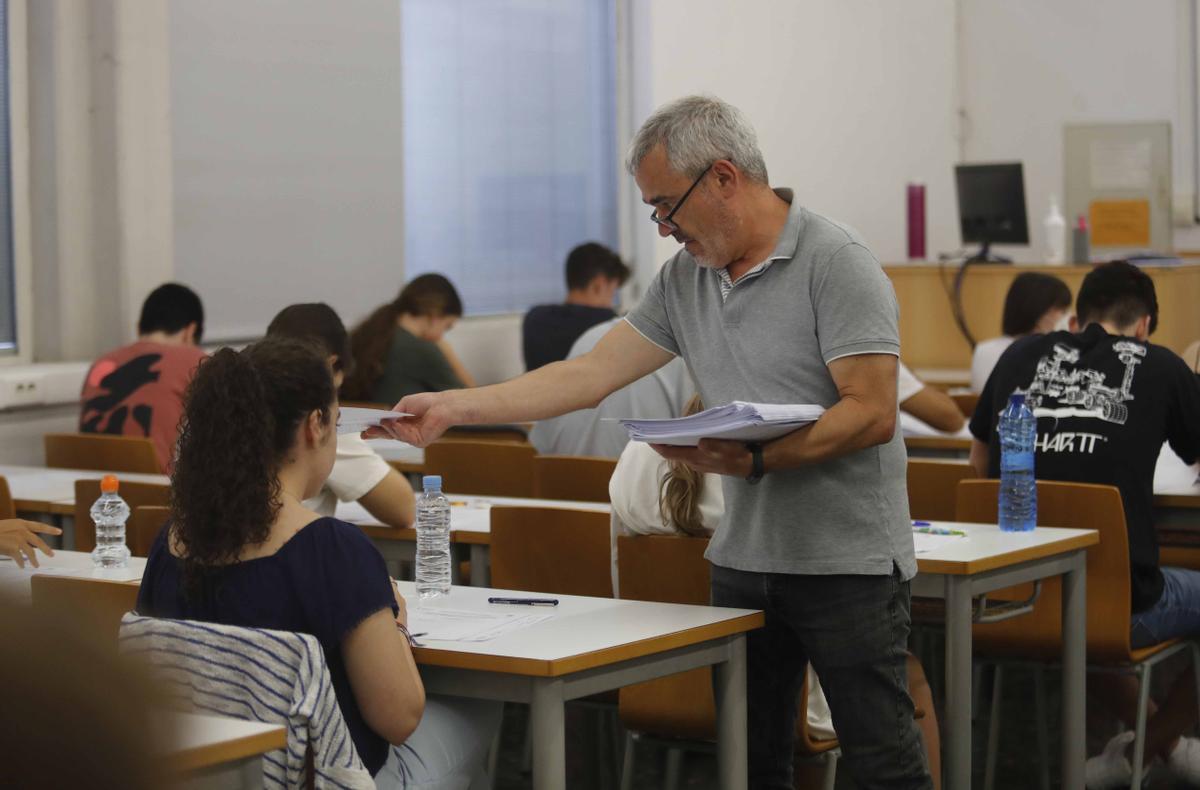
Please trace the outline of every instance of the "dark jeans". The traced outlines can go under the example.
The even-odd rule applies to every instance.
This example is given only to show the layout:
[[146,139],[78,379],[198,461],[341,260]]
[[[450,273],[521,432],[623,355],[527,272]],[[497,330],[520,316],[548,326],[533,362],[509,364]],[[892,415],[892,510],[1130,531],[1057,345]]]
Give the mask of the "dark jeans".
[[791,790],[797,706],[807,662],[811,662],[824,688],[847,768],[859,788],[932,788],[906,679],[906,645],[910,623],[910,589],[895,570],[890,576],[833,575],[813,576],[744,572],[713,565],[711,579],[712,605],[765,610],[765,628],[748,633],[748,723],[750,788]]

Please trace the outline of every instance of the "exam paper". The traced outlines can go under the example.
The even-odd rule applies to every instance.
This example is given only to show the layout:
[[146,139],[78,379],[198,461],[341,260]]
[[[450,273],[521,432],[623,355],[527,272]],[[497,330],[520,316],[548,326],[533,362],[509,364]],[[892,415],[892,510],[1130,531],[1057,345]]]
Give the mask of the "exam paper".
[[430,606],[410,603],[408,610],[408,629],[420,642],[439,641],[455,641],[478,642],[488,641],[512,632],[535,625],[553,617],[552,613],[531,613],[481,612]]
[[383,419],[399,418],[413,415],[394,411],[356,407],[341,407],[337,426],[339,434],[360,433],[370,427],[379,425]]
[[711,408],[694,415],[673,419],[625,419],[619,420],[627,430],[631,440],[670,445],[694,446],[703,438],[727,439],[743,441],[763,441],[779,437],[815,421],[826,411],[823,407],[813,404],[763,404],[735,401],[729,404]]
[[944,547],[957,541],[961,540],[966,536],[960,535],[950,535],[923,533],[914,531],[913,536],[915,553],[918,554],[930,552]]

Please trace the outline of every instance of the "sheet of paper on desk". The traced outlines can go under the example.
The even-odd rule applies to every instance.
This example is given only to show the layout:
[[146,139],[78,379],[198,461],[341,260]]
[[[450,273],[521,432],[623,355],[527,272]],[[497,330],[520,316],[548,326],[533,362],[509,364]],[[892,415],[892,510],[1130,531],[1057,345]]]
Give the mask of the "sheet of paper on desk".
[[498,637],[536,624],[551,618],[553,614],[535,613],[481,612],[420,605],[411,601],[408,606],[408,628],[411,633],[424,635],[416,637],[420,642],[439,641],[463,641],[476,642],[489,641]]
[[948,535],[942,534],[934,534],[918,532],[913,532],[915,554],[926,553],[943,547],[958,540],[962,540],[965,536],[952,534]]
[[744,441],[762,441],[782,436],[817,420],[824,413],[824,407],[812,404],[761,404],[735,401],[728,404],[711,408],[691,416],[673,419],[622,419],[621,423],[627,430],[631,440],[671,445],[694,446],[703,438],[729,439]]
[[337,426],[339,434],[360,433],[369,427],[380,425],[382,420],[411,416],[410,414],[386,410],[357,407],[341,407]]
[[144,565],[140,564],[122,568],[66,567],[52,567],[44,564],[40,567],[36,568],[27,562],[24,569],[19,568],[12,562],[5,562],[3,566],[4,573],[13,573],[25,576],[40,575],[48,575],[98,579],[121,582],[139,581],[144,575]]

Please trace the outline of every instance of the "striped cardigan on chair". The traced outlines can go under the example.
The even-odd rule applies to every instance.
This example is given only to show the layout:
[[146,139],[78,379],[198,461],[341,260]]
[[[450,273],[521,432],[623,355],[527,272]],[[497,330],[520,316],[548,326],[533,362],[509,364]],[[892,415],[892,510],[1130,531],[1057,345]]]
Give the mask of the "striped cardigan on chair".
[[305,753],[312,748],[315,788],[375,788],[374,781],[359,757],[337,702],[322,649],[315,637],[305,634],[191,621],[142,617],[129,612],[122,620],[120,639],[121,652],[145,660],[181,708],[268,723],[287,724],[287,748],[264,754],[264,787],[299,788],[305,786]]

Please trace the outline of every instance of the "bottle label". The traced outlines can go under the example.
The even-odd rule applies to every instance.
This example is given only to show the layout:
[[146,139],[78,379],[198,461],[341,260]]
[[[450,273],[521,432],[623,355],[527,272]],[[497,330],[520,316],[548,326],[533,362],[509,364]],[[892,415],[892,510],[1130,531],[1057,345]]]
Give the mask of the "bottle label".
[[1001,471],[1032,471],[1034,468],[1034,451],[1009,451],[1002,453],[1001,461]]

